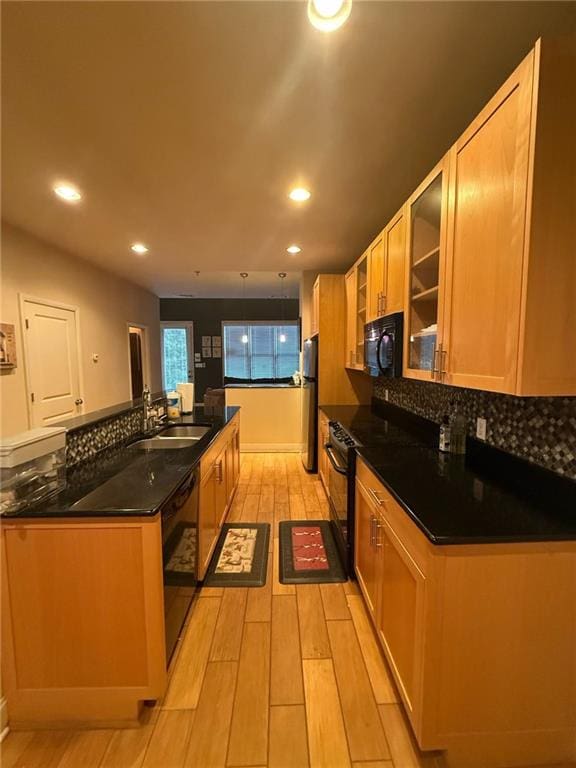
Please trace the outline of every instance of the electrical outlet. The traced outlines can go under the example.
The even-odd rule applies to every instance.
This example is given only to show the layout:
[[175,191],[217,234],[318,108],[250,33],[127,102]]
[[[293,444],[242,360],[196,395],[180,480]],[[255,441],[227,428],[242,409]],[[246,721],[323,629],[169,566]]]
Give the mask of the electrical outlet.
[[387,389],[385,389],[385,401],[388,401],[389,399],[389,390]]
[[476,423],[476,437],[482,440],[486,440],[487,424],[486,418],[478,417]]

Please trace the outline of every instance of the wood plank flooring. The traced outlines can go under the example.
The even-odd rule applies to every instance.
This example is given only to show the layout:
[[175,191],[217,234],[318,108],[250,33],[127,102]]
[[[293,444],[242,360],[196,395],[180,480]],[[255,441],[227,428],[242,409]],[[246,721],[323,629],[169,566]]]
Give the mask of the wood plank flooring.
[[146,720],[139,729],[87,731],[17,732],[9,734],[0,747],[1,768],[255,768],[440,768],[435,756],[421,754],[414,743],[386,665],[377,644],[356,583],[292,586],[278,583],[278,522],[288,519],[319,519],[328,517],[328,504],[318,476],[305,473],[297,454],[243,454],[240,481],[229,515],[229,521],[269,522],[272,526],[267,586],[259,589],[202,589],[193,606],[169,671],[169,685],[163,700],[144,712]]

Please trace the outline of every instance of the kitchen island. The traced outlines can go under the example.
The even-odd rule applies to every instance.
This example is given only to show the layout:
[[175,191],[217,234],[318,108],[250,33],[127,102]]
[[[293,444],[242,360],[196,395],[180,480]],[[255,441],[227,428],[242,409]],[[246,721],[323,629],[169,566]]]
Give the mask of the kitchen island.
[[[114,446],[70,470],[66,489],[43,504],[22,510],[12,517],[2,517],[2,661],[3,683],[12,729],[75,727],[123,727],[136,725],[144,702],[161,698],[166,686],[166,643],[171,641],[171,607],[179,604],[189,606],[195,586],[176,588],[183,592],[173,597],[165,582],[163,556],[171,515],[182,488],[194,477],[200,489],[195,539],[198,564],[193,583],[203,575],[231,501],[239,475],[239,409],[198,409],[190,416],[178,420],[178,426],[201,423],[208,427],[207,433],[188,447],[158,448],[138,444],[139,435],[128,444]],[[178,629],[185,617],[179,612]]]

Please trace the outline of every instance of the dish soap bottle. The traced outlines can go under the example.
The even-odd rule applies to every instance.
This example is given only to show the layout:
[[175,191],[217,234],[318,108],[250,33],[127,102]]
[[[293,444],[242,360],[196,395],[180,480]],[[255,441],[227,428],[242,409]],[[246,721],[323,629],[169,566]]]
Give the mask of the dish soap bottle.
[[442,422],[440,426],[439,439],[439,450],[443,452],[451,452],[451,428],[449,416],[446,412],[443,417]]

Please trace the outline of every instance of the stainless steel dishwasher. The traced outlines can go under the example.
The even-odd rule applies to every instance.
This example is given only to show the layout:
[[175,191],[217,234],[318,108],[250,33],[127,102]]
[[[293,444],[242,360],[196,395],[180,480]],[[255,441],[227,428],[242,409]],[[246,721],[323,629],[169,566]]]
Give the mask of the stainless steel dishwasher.
[[199,472],[197,468],[191,472],[161,509],[163,565],[164,603],[167,664],[169,662],[180,635],[194,596],[197,586],[198,505],[199,499]]

